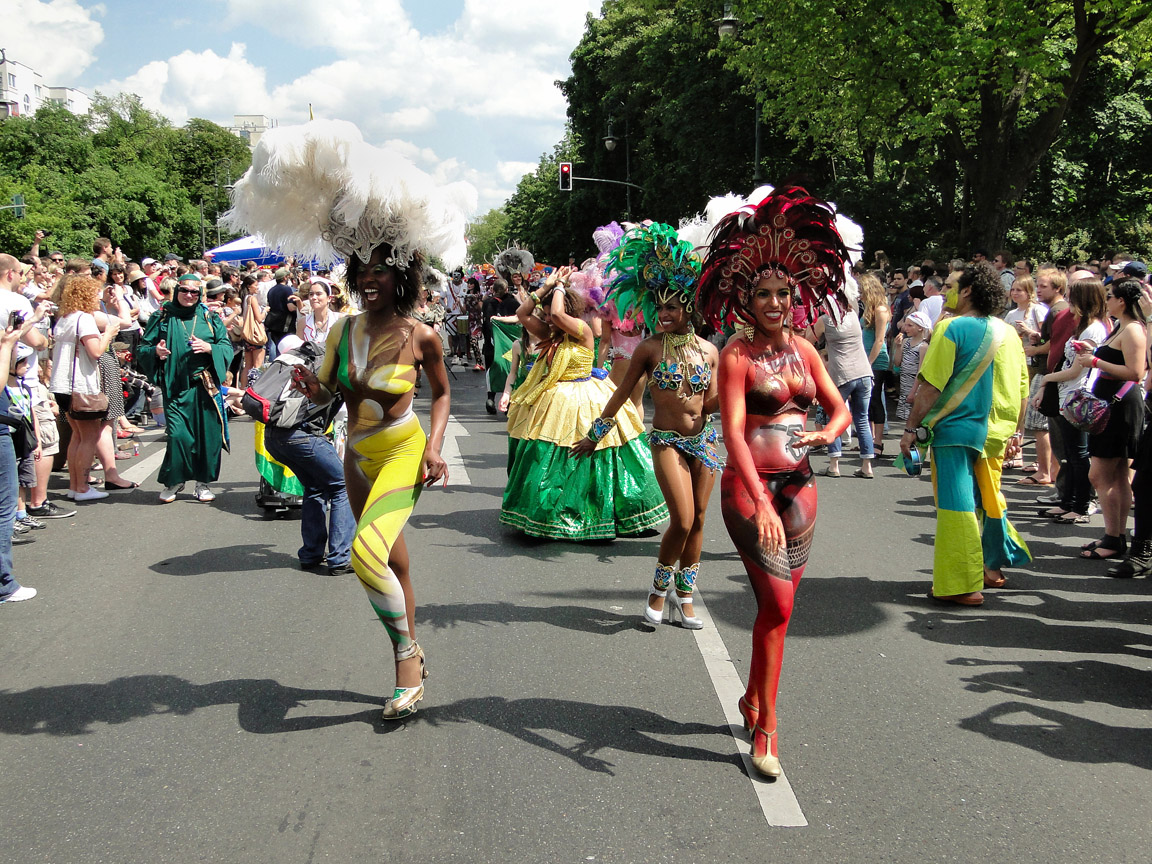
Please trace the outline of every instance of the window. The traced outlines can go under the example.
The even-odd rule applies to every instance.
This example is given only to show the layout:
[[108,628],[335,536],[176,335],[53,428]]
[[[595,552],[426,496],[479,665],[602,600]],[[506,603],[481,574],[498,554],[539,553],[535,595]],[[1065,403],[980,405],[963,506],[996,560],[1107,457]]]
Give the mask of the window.
[[39,99],[42,95],[42,89],[40,85],[35,85],[35,94]]
[[16,79],[14,74],[10,73],[8,75],[8,86],[14,88],[16,85]]

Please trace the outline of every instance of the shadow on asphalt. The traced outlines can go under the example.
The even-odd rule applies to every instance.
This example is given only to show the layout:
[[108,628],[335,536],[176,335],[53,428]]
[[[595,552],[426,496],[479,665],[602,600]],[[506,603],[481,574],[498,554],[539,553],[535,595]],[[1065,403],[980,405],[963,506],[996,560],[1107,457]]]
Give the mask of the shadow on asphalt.
[[[239,679],[199,685],[172,675],[142,675],[116,679],[104,684],[77,684],[35,688],[21,692],[0,692],[0,733],[12,735],[43,734],[65,736],[92,734],[94,724],[116,725],[155,715],[169,714],[188,715],[199,709],[218,705],[237,704],[239,726],[246,731],[257,735],[318,729],[353,722],[377,724],[382,701],[379,697],[342,690],[319,690],[288,687],[270,679]],[[288,711],[316,701],[372,705],[369,710],[341,716],[287,717]]]
[[298,570],[298,559],[293,555],[273,550],[272,544],[244,544],[216,548],[210,547],[189,555],[171,557],[152,565],[149,569],[159,574],[179,576],[219,575],[234,572],[245,572],[286,568]]
[[[416,623],[420,626],[429,626],[439,630],[448,629],[463,623],[484,625],[495,624],[541,623],[577,632],[598,635],[611,635],[643,628],[639,614],[619,614],[588,606],[571,605],[527,606],[504,602],[457,604],[420,604],[416,611]],[[598,601],[611,600],[630,607],[639,603],[638,598],[643,596],[643,589],[629,591],[609,592],[594,592]]]
[[[653,736],[721,735],[718,746],[728,751],[731,739],[728,724],[714,725],[676,722],[656,713],[628,706],[594,704],[558,699],[509,699],[493,696],[465,700],[421,710],[416,719],[435,725],[473,722],[504,732],[520,740],[569,759],[581,767],[592,772],[614,775],[612,762],[594,755],[603,750],[614,750],[665,758],[731,764],[739,768],[742,764],[739,756],[733,752],[717,752],[699,747],[669,743]],[[575,740],[573,744],[560,744],[548,738],[546,732],[554,732]]]
[[1005,702],[959,722],[961,728],[981,734],[991,739],[1026,747],[1058,761],[1091,764],[1130,764],[1138,768],[1152,769],[1152,750],[1147,746],[1149,730],[1145,727],[1128,727],[1112,726],[1046,707],[1019,702]]

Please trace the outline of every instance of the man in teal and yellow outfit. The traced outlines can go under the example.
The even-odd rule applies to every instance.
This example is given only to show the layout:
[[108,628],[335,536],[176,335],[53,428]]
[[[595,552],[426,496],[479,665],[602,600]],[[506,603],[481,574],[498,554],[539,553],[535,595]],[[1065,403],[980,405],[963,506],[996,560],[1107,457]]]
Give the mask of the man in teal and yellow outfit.
[[931,441],[933,490],[937,511],[932,598],[971,607],[983,604],[982,588],[1003,586],[1002,567],[1019,566],[1032,560],[1027,547],[1006,517],[1006,502],[1000,490],[1003,459],[1017,454],[1021,443],[1028,378],[1022,346],[1011,327],[994,316],[1004,306],[1004,293],[997,273],[984,262],[965,270],[947,297],[946,306],[954,315],[937,324],[918,376],[921,383],[900,444],[906,460],[917,442]]

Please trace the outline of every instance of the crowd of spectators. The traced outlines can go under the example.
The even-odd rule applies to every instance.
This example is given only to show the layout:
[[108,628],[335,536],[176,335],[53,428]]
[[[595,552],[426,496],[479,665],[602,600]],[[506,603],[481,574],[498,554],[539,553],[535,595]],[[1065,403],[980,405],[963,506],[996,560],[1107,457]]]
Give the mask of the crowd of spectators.
[[[346,292],[328,271],[306,272],[290,264],[273,268],[183,259],[174,252],[133,262],[104,237],[94,242],[91,258],[40,251],[41,235],[23,260],[0,254],[0,310],[13,343],[8,382],[0,412],[15,418],[0,428],[12,441],[17,460],[9,478],[0,463],[0,483],[12,488],[12,528],[6,529],[0,507],[0,534],[16,543],[29,542],[48,520],[74,517],[77,504],[100,501],[137,485],[122,478],[116,465],[136,454],[135,435],[168,424],[163,388],[154,367],[142,371],[140,356],[168,358],[172,345],[147,341],[150,322],[167,303],[203,307],[208,330],[188,337],[191,374],[208,367],[218,323],[227,371],[219,382],[225,411],[237,411],[238,395],[276,354],[284,337],[321,342],[341,316],[353,312]],[[1099,506],[1105,517],[1105,535],[1080,550],[1086,558],[1122,558],[1108,573],[1126,577],[1152,571],[1152,452],[1152,437],[1143,435],[1148,376],[1146,323],[1152,304],[1146,265],[1125,255],[1064,265],[1035,263],[1002,250],[990,260],[1005,292],[1003,317],[1020,335],[1027,357],[1032,392],[1023,408],[1032,459],[1004,464],[1022,471],[1018,484],[1037,487],[1046,515],[1062,523],[1080,524]],[[901,428],[918,389],[917,373],[938,322],[948,315],[947,293],[970,265],[990,259],[985,252],[939,264],[931,260],[900,268],[879,251],[871,268],[857,266],[860,306],[834,323],[822,316],[810,331],[851,411],[861,463],[854,476],[872,479],[875,460],[885,457],[885,436]],[[456,270],[448,277],[428,276],[413,315],[442,334],[446,360],[480,371],[493,367],[491,319],[505,314],[539,275],[476,279]],[[1072,426],[1060,411],[1060,399],[1086,385],[1115,403],[1107,429],[1090,435]],[[0,602],[34,595],[15,580],[9,549],[0,555]],[[67,465],[69,502],[49,499],[49,475]],[[841,445],[830,446],[827,476],[840,477]],[[197,479],[195,498],[212,501],[210,481]],[[1135,503],[1134,539],[1129,551],[1125,524]],[[183,481],[167,484],[160,501],[173,501]],[[488,392],[489,413],[495,413],[494,392]]]

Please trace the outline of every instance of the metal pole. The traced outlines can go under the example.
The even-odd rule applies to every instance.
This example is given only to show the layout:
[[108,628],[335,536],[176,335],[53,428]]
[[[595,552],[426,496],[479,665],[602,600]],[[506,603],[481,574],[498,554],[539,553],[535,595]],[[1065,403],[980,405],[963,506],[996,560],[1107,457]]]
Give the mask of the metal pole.
[[204,220],[204,205],[203,198],[201,195],[199,204],[200,222],[200,230],[202,254],[206,249],[205,225]]
[[754,106],[755,115],[754,120],[754,164],[752,180],[754,186],[758,185],[762,180],[761,171],[761,126],[758,102]]
[[[630,168],[630,133],[628,115],[625,114],[626,131],[625,132],[626,183],[631,183]],[[631,185],[626,188],[626,217],[631,220],[632,210]]]

